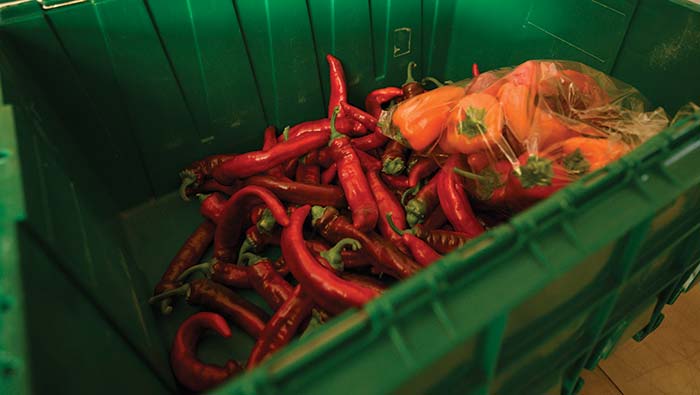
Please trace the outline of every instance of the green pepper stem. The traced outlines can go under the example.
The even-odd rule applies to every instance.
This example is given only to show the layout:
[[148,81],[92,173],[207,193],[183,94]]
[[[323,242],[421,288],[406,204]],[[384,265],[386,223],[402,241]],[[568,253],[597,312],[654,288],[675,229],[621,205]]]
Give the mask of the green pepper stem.
[[161,313],[164,315],[168,315],[172,313],[173,309],[172,303],[172,299],[170,298],[166,298],[162,300],[161,299],[160,307]]
[[187,191],[188,187],[192,185],[196,185],[197,180],[197,176],[192,173],[187,171],[180,172],[181,182],[179,189],[178,189],[181,199],[188,202],[192,199],[187,195]]
[[266,233],[270,233],[273,229],[276,223],[276,221],[270,210],[267,208],[265,208],[262,213],[260,218],[256,224],[257,229],[261,232]]
[[288,141],[289,139],[289,135],[290,127],[288,126],[286,126],[283,130],[282,134],[284,141]]
[[239,253],[237,262],[241,265],[242,256],[249,252],[255,248],[254,244],[250,241],[249,237],[246,237],[241,246]]
[[205,200],[210,196],[212,195],[211,193],[209,194],[199,193],[195,195],[197,199],[201,202]]
[[466,178],[478,181],[483,181],[487,180],[487,178],[483,176],[478,175],[474,173],[466,171],[462,169],[455,167],[453,169],[454,173]]
[[241,254],[240,254],[238,263],[247,266],[252,266],[265,259],[265,258],[262,257],[250,252],[246,252]]
[[392,212],[387,212],[386,217],[388,224],[392,230],[396,233],[401,236],[404,234],[409,233],[407,234],[412,234],[412,230],[403,230],[399,229],[397,225],[393,222]]
[[208,261],[195,265],[191,266],[191,267],[184,271],[178,276],[177,281],[180,282],[186,279],[191,275],[196,272],[202,272],[207,276],[213,272],[213,265],[216,263],[212,261]]
[[349,246],[354,251],[356,251],[362,247],[361,243],[355,239],[349,238],[344,238],[339,241],[331,248],[327,250],[320,253],[320,256],[325,259],[334,270],[339,271],[343,271],[344,268],[342,260],[341,252],[344,248]]
[[419,192],[420,188],[420,184],[416,185],[416,186],[409,188],[405,191],[404,192],[401,197],[401,204],[405,206],[406,205],[406,201],[409,196],[414,196]]
[[439,81],[437,78],[428,76],[422,79],[421,82],[424,86],[425,84],[426,86],[427,82],[431,82],[439,88],[445,86],[445,84]]
[[417,82],[414,78],[412,74],[412,70],[417,67],[417,63],[414,61],[412,61],[408,63],[406,77],[407,75],[406,82],[405,80],[404,85]]
[[329,145],[334,140],[341,137],[345,136],[339,132],[336,128],[335,123],[338,115],[340,111],[340,107],[336,106],[333,111],[330,122],[330,132],[331,132],[329,141]]
[[185,284],[177,288],[165,291],[159,294],[152,297],[148,300],[149,304],[153,304],[162,300],[176,296],[183,296],[187,297],[189,294],[191,288],[189,284]]
[[382,168],[382,170],[385,174],[394,175],[401,173],[405,169],[405,164],[403,158],[398,157],[384,161]]
[[327,208],[320,206],[315,205],[317,206],[312,206],[311,210],[312,218],[312,225],[316,225],[315,224],[324,214]]

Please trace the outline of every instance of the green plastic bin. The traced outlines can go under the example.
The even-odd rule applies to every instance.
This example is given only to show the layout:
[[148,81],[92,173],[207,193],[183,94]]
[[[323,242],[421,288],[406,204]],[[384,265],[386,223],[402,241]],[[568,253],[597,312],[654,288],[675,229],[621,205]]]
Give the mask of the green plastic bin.
[[[473,61],[484,70],[518,63],[534,57],[582,61],[638,87],[654,105],[663,105],[671,114],[687,101],[700,101],[700,14],[693,2],[658,0],[373,0],[365,3],[346,0],[0,0],[0,63],[2,104],[0,120],[0,394],[155,394],[180,393],[168,366],[168,349],[178,323],[194,311],[180,302],[173,316],[161,317],[146,303],[154,284],[180,244],[200,220],[197,205],[181,202],[176,195],[177,171],[192,160],[214,152],[251,150],[259,145],[266,124],[285,125],[323,117],[328,91],[326,53],[335,53],[345,64],[352,103],[362,103],[363,95],[375,87],[401,84],[408,61],[419,62],[420,74],[455,80],[467,76]],[[213,391],[217,394],[448,393],[491,394],[574,394],[583,386],[578,374],[609,355],[621,339],[642,338],[662,322],[662,310],[693,283],[700,260],[700,114],[692,115],[662,133],[623,159],[587,177],[399,285],[361,311],[350,311],[310,336],[294,343],[257,369]],[[201,356],[211,362],[246,358],[253,341],[239,331],[228,341],[212,338],[201,345]]]

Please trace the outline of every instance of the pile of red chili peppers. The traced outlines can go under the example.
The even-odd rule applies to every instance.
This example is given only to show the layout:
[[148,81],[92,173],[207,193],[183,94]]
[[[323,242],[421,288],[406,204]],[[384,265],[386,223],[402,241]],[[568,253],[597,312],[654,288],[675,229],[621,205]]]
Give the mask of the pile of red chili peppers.
[[[410,75],[415,63],[409,64],[407,82],[401,87],[387,87],[368,93],[362,110],[348,102],[346,81],[340,60],[328,54],[331,87],[327,117],[295,125],[278,135],[273,126],[266,129],[261,150],[246,153],[213,155],[193,163],[181,172],[181,195],[186,201],[200,196],[203,221],[181,247],[156,286],[150,302],[158,306],[163,314],[171,313],[176,296],[206,311],[192,315],[181,325],[172,344],[171,363],[176,379],[191,391],[204,391],[247,369],[253,368],[305,330],[350,308],[359,308],[381,294],[394,282],[408,277],[485,231],[484,220],[474,215],[466,187],[468,180],[457,173],[468,165],[457,155],[438,165],[434,157],[423,156],[382,135],[376,122],[385,106],[425,93],[424,87]],[[229,325],[239,328],[257,340],[247,362],[229,361],[224,367],[199,361],[196,356],[197,344],[205,330],[212,330],[225,337],[232,335]],[[259,294],[273,312],[272,316],[239,294],[241,289],[251,289]],[[273,260],[263,255],[278,246],[282,257]],[[201,263],[207,249],[213,244],[213,258]]]

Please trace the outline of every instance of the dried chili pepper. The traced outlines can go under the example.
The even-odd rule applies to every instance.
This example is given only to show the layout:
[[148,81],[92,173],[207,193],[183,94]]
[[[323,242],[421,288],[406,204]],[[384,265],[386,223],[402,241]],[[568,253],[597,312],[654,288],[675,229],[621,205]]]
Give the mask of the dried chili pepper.
[[359,241],[365,254],[369,256],[375,268],[396,278],[408,278],[420,270],[420,266],[391,243],[374,232],[363,232],[358,230],[344,217],[339,214],[338,210],[332,207],[326,207],[314,206],[312,210],[313,218],[312,224],[326,240],[334,243],[344,238],[351,238]]
[[454,168],[462,168],[467,164],[462,162],[462,155],[452,155],[445,164],[441,172],[438,176],[438,193],[440,204],[448,220],[452,224],[456,231],[468,234],[472,236],[476,236],[484,232],[483,226],[474,214],[462,182],[462,178],[454,172]]
[[269,190],[281,199],[289,203],[302,204],[309,204],[330,205],[339,207],[343,207],[347,205],[344,194],[342,189],[336,186],[326,185],[316,185],[280,180],[267,176],[254,176],[245,180],[246,184],[265,188]]
[[427,214],[433,210],[439,203],[438,191],[437,190],[439,174],[431,179],[424,187],[420,189],[412,199],[408,201],[405,206],[406,210],[406,218],[408,225],[412,227],[417,224],[423,222]]
[[216,229],[214,240],[215,250],[214,257],[223,262],[232,262],[236,259],[240,246],[240,235],[245,218],[243,214],[245,210],[252,202],[256,202],[260,200],[267,206],[277,222],[282,226],[286,226],[289,222],[289,217],[287,216],[286,209],[275,195],[267,189],[257,186],[250,185],[245,187],[231,197],[226,204],[220,221]]
[[395,87],[387,87],[372,91],[367,96],[365,100],[365,108],[368,113],[378,119],[381,113],[383,104],[403,95],[403,90]]
[[325,55],[329,66],[330,78],[330,90],[328,110],[328,118],[332,117],[335,108],[341,106],[342,103],[347,102],[347,88],[345,76],[342,64],[339,59],[330,54]]
[[402,242],[401,237],[394,232],[389,225],[385,217],[387,213],[393,213],[393,218],[402,228],[406,227],[406,222],[404,210],[397,198],[384,184],[381,179],[377,170],[367,172],[367,178],[379,210],[380,214],[378,225],[380,234],[390,240],[403,252],[407,252]]
[[333,181],[337,175],[337,164],[333,163],[326,169],[321,173],[321,184],[326,185],[327,185],[333,182]]
[[[188,238],[172,260],[154,289],[154,295],[177,288],[179,286],[178,277],[187,269],[197,263],[213,240],[215,232],[215,224],[208,220],[204,220]],[[169,298],[164,298],[160,305],[160,310],[162,314],[170,314],[172,311],[172,300]]]
[[423,156],[418,156],[409,168],[408,185],[410,187],[415,187],[424,179],[428,177],[436,171],[439,167],[437,163],[434,158]]
[[279,309],[285,301],[291,297],[293,292],[293,287],[277,272],[272,263],[268,258],[258,256],[251,253],[242,253],[239,263],[247,265],[248,279],[251,286],[266,302],[269,306],[275,310]]
[[197,357],[196,348],[203,333],[208,330],[213,331],[225,338],[231,337],[231,331],[225,319],[218,314],[207,312],[200,312],[194,314],[184,321],[177,330],[171,349],[170,361],[173,372],[178,382],[192,391],[199,392],[208,390],[220,384],[243,370],[241,366],[235,361],[229,359],[223,367],[201,362]]
[[343,135],[338,133],[333,126],[340,109],[336,109],[333,113],[331,121],[331,140],[329,144],[332,156],[337,165],[337,174],[339,182],[344,190],[347,201],[352,213],[353,224],[358,230],[366,231],[375,228],[379,216],[377,205],[371,192],[357,153],[350,143],[350,139]]
[[406,149],[400,142],[392,140],[388,143],[382,156],[382,172],[391,175],[396,175],[402,173],[406,167],[405,160]]
[[163,292],[149,299],[150,304],[161,301],[162,299],[180,295],[184,295],[189,305],[200,306],[218,313],[230,320],[236,325],[255,338],[260,336],[267,320],[267,314],[258,307],[240,296],[225,286],[206,279],[196,279],[191,282],[174,289]]
[[181,184],[179,188],[179,192],[182,199],[189,202],[189,197],[187,193],[188,188],[196,189],[205,179],[211,177],[213,171],[223,163],[237,156],[233,154],[221,154],[208,156],[200,160],[194,162],[179,172],[179,175],[181,179]]
[[319,133],[308,133],[277,144],[267,151],[256,151],[238,155],[228,160],[222,164],[213,171],[213,176],[218,182],[228,185],[232,184],[236,179],[248,177],[263,172],[288,161],[299,157],[313,150],[321,147],[328,142],[329,134],[324,132]]
[[420,94],[425,91],[421,83],[415,80],[412,73],[413,69],[417,67],[416,62],[412,61],[408,63],[407,72],[406,71],[407,76],[406,80],[402,86],[403,95],[405,100],[411,98]]
[[293,337],[302,323],[311,313],[314,303],[312,298],[303,290],[301,285],[297,285],[294,289],[292,294],[279,308],[272,317],[254,346],[247,363],[247,369],[252,369],[267,357],[290,342]]
[[347,281],[338,277],[331,271],[325,268],[317,261],[309,250],[303,238],[303,224],[311,208],[307,205],[297,209],[292,215],[290,225],[283,229],[281,247],[286,262],[293,275],[320,306],[333,313],[339,313],[351,307],[360,307],[378,295],[372,290]]

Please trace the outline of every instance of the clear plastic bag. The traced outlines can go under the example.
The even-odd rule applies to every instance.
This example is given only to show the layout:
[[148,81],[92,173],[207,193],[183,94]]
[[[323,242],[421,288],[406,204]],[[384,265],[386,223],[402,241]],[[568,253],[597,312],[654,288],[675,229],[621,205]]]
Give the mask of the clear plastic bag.
[[551,194],[582,175],[595,171],[616,160],[667,126],[670,121],[662,108],[648,111],[648,103],[636,89],[588,66],[576,62],[541,60],[526,62],[514,68],[506,68],[483,73],[474,78],[441,87],[392,106],[380,116],[380,127],[384,134],[419,152],[434,156],[441,164],[448,155],[464,155],[467,168],[456,170],[469,180],[466,186],[473,200],[495,208],[521,209]]

